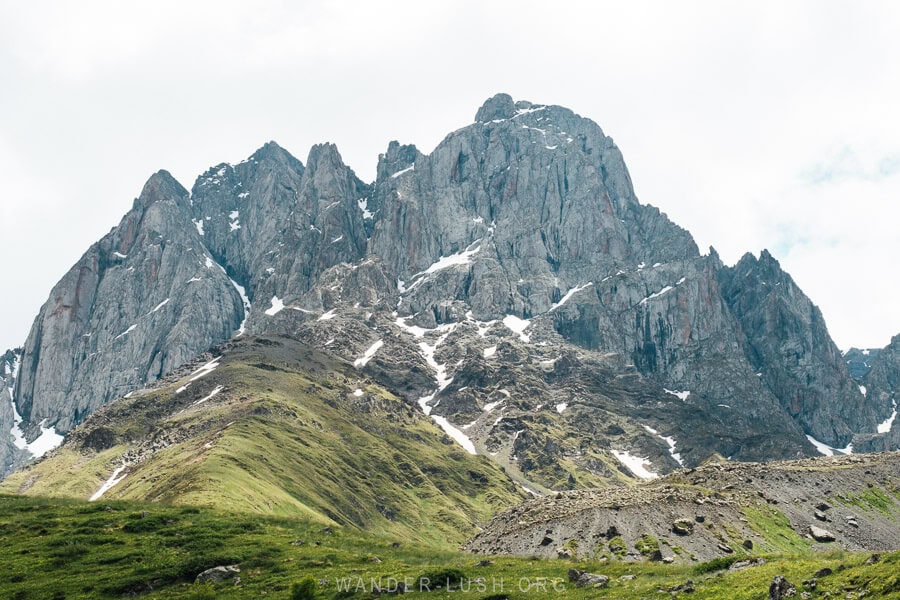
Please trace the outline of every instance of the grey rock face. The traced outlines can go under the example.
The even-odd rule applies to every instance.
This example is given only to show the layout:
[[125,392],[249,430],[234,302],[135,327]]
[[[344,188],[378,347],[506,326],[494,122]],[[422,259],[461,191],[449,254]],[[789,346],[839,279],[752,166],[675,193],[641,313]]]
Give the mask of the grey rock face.
[[[412,148],[392,144],[380,160],[374,194],[378,212],[369,250],[382,258],[408,287],[417,286],[402,305],[411,312],[430,310],[446,298],[448,292],[464,298],[479,319],[512,314],[526,316],[546,312],[564,291],[630,267],[697,257],[697,248],[689,234],[671,223],[656,208],[638,204],[620,151],[596,124],[561,107],[533,105],[525,101],[512,105],[503,94],[488,101],[478,114],[476,123],[450,134],[431,155],[423,156]],[[425,272],[443,257],[458,256],[465,252],[474,265],[471,275],[463,269],[444,269],[435,277]]]
[[306,167],[271,141],[245,161],[235,166],[224,164],[214,167],[196,181],[192,196],[192,212],[195,223],[202,223],[203,240],[212,254],[246,290],[250,300],[258,304],[248,324],[251,330],[264,330],[266,321],[262,313],[269,308],[273,296],[291,301],[309,290],[323,271],[339,263],[357,261],[365,255],[367,238],[361,203],[370,193],[369,186],[360,181],[343,162],[335,146],[328,144],[315,146],[310,152]]
[[[0,425],[4,434],[8,434],[14,425],[16,408],[14,402],[15,386],[21,358],[22,348],[9,350],[0,355]],[[15,444],[12,435],[4,435],[0,440],[0,479],[26,463],[32,455]]]
[[878,352],[871,362],[871,368],[862,379],[860,390],[864,392],[867,398],[875,407],[878,422],[875,433],[870,435],[862,434],[853,437],[854,449],[865,452],[876,452],[900,449],[900,421],[897,417],[900,403],[900,335],[895,335],[888,346]]
[[847,365],[851,375],[856,381],[861,381],[871,368],[872,363],[878,356],[880,349],[861,349],[853,347],[849,349],[844,355],[844,360]]
[[[471,124],[448,135],[429,156],[393,141],[379,158],[375,183],[360,182],[332,144],[314,146],[305,165],[271,141],[238,165],[217,164],[197,179],[190,194],[163,171],[152,177],[122,223],[91,248],[53,290],[26,342],[15,402],[33,436],[37,422],[65,432],[99,406],[168,373],[202,351],[237,334],[282,333],[328,348],[457,428],[469,425],[474,445],[498,454],[527,484],[536,481],[547,488],[577,485],[573,463],[589,474],[588,483],[626,478],[632,471],[612,457],[611,450],[640,452],[658,472],[700,463],[711,455],[757,460],[814,453],[803,432],[836,446],[845,444],[855,432],[874,432],[889,403],[866,399],[853,382],[816,309],[772,259],[724,268],[714,250],[702,256],[690,235],[654,207],[638,202],[620,150],[598,125],[562,107],[532,104],[500,94],[485,102]],[[505,393],[512,395],[501,418],[487,415]],[[766,285],[783,287],[770,296]]]
[[763,383],[810,435],[834,447],[845,447],[855,432],[875,431],[876,410],[852,380],[840,352],[829,336],[821,313],[765,249],[758,260],[751,254],[745,255],[734,267],[720,270],[720,279],[724,298],[740,321],[745,338],[744,347],[747,358]]
[[475,124],[452,133],[427,157],[409,146],[391,145],[380,160],[374,196],[379,211],[369,248],[398,274],[400,314],[434,315],[432,323],[457,321],[467,310],[484,322],[510,314],[520,318],[551,316],[558,334],[581,347],[620,354],[644,375],[677,392],[694,394],[692,401],[708,408],[733,410],[758,423],[758,428],[802,438],[802,432],[778,406],[776,398],[756,379],[740,344],[740,326],[721,297],[717,273],[721,266],[715,253],[701,258],[691,237],[653,207],[638,204],[620,151],[596,124],[560,107],[515,103],[502,94],[488,101],[477,114]]
[[16,402],[23,419],[32,424],[43,421],[65,432],[97,407],[163,375],[212,345],[231,336],[244,318],[241,298],[206,250],[190,218],[190,196],[166,171],[151,176],[133,207],[118,226],[92,247],[54,288],[38,316],[26,342],[17,385]]

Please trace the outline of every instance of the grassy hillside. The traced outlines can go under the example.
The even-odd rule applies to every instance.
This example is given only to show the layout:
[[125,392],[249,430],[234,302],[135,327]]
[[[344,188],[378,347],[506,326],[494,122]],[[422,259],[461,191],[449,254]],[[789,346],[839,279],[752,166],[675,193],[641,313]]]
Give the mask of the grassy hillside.
[[[671,597],[669,591],[692,580],[694,591],[689,598],[757,599],[766,597],[770,581],[781,574],[812,598],[856,597],[864,590],[866,598],[900,598],[900,553],[883,554],[875,563],[866,565],[869,555],[834,554],[770,557],[765,564],[736,571],[726,569],[734,559],[724,559],[692,566],[617,562],[606,563],[565,560],[494,557],[492,565],[476,566],[479,557],[405,542],[392,542],[348,528],[326,527],[310,519],[294,519],[230,513],[212,509],[116,501],[88,502],[62,499],[0,496],[0,597],[16,599],[111,598],[133,595],[149,598],[292,598],[291,586],[311,576],[316,598],[369,598],[373,580],[389,588],[393,581],[407,580],[415,591],[420,576],[428,574],[433,586],[449,574],[462,577],[462,591],[412,592],[409,598],[632,598]],[[240,583],[195,584],[195,576],[209,567],[238,564]],[[577,588],[566,579],[570,567],[610,576],[609,586],[601,591]],[[801,584],[826,567],[833,573],[818,577],[815,588]],[[355,589],[361,581],[367,592],[340,592],[338,587]]]
[[45,460],[11,476],[0,484],[0,492],[90,498],[119,466],[126,465],[123,479],[104,493],[103,500],[122,499],[214,507],[230,511],[299,518],[326,525],[358,526],[372,534],[456,547],[499,510],[521,501],[523,493],[500,469],[484,457],[468,455],[413,406],[366,379],[350,367],[287,339],[246,342],[227,351],[216,368],[200,378],[188,373],[162,387],[116,403],[93,416],[72,434],[63,447]]

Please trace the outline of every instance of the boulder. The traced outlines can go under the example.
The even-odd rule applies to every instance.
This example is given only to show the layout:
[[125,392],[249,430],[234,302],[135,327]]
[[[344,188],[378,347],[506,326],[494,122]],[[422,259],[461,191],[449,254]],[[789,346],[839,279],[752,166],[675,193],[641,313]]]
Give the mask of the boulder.
[[781,600],[785,598],[793,597],[796,593],[796,587],[781,575],[775,577],[770,585],[769,592],[769,600]]
[[683,536],[690,535],[693,531],[694,526],[694,522],[688,519],[678,519],[673,523],[672,530],[675,534]]
[[578,587],[588,587],[599,588],[606,587],[609,581],[609,577],[599,574],[590,573],[576,569],[570,569],[568,572],[569,581],[573,583]]
[[230,565],[226,566],[219,566],[207,569],[196,576],[195,583],[220,583],[226,581],[234,580],[238,573],[240,573],[240,569],[238,565]]
[[834,534],[827,530],[811,525],[809,528],[809,532],[812,538],[816,541],[826,543],[833,542],[837,539]]

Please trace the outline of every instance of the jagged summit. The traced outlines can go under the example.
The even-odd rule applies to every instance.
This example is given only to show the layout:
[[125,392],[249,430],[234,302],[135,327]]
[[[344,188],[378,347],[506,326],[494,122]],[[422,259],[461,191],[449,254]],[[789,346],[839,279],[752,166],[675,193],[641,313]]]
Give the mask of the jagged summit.
[[475,122],[485,122],[497,119],[508,119],[515,115],[516,110],[516,106],[511,96],[504,93],[498,93],[487,100],[478,110],[475,117]]
[[248,157],[247,161],[254,161],[258,162],[265,161],[270,161],[276,163],[281,163],[290,164],[295,168],[300,161],[293,156],[275,141],[269,141],[258,149]]
[[429,155],[394,141],[379,158],[376,181],[365,183],[346,165],[333,143],[313,146],[305,164],[271,141],[240,163],[216,165],[197,178],[190,194],[164,171],[150,177],[137,208],[89,251],[52,291],[25,344],[16,403],[25,420],[67,432],[98,407],[170,373],[203,350],[237,336],[279,334],[299,338],[349,362],[437,420],[465,449],[488,454],[532,489],[605,482],[697,464],[714,455],[735,459],[787,458],[862,442],[861,434],[891,445],[889,432],[875,431],[891,413],[891,396],[860,393],[828,334],[820,313],[767,251],[725,268],[714,249],[702,257],[692,236],[655,207],[637,200],[621,151],[596,123],[560,106],[534,104],[499,93],[481,106],[474,123],[450,133]]

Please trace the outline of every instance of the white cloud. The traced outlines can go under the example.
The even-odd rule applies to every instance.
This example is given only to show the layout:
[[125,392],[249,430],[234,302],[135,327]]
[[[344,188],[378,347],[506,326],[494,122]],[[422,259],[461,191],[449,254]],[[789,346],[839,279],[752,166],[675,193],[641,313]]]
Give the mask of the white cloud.
[[498,90],[516,97],[565,105],[597,121],[621,146],[641,200],[656,205],[694,234],[702,248],[713,244],[727,262],[768,246],[823,311],[839,345],[884,345],[900,328],[900,314],[888,300],[900,293],[892,273],[897,252],[896,162],[900,152],[900,83],[894,74],[900,54],[900,4],[820,1],[735,3],[705,2],[450,2],[177,2],[6,3],[0,6],[0,70],[5,80],[0,102],[0,139],[15,168],[4,162],[4,187],[21,191],[0,199],[2,250],[17,249],[4,274],[20,291],[0,295],[0,347],[22,342],[30,321],[55,279],[126,210],[148,175],[159,168],[168,168],[189,188],[195,175],[221,160],[238,161],[272,138],[303,159],[313,142],[336,141],[346,161],[365,179],[373,178],[378,153],[394,138],[430,151],[447,133],[471,121],[479,103]]

